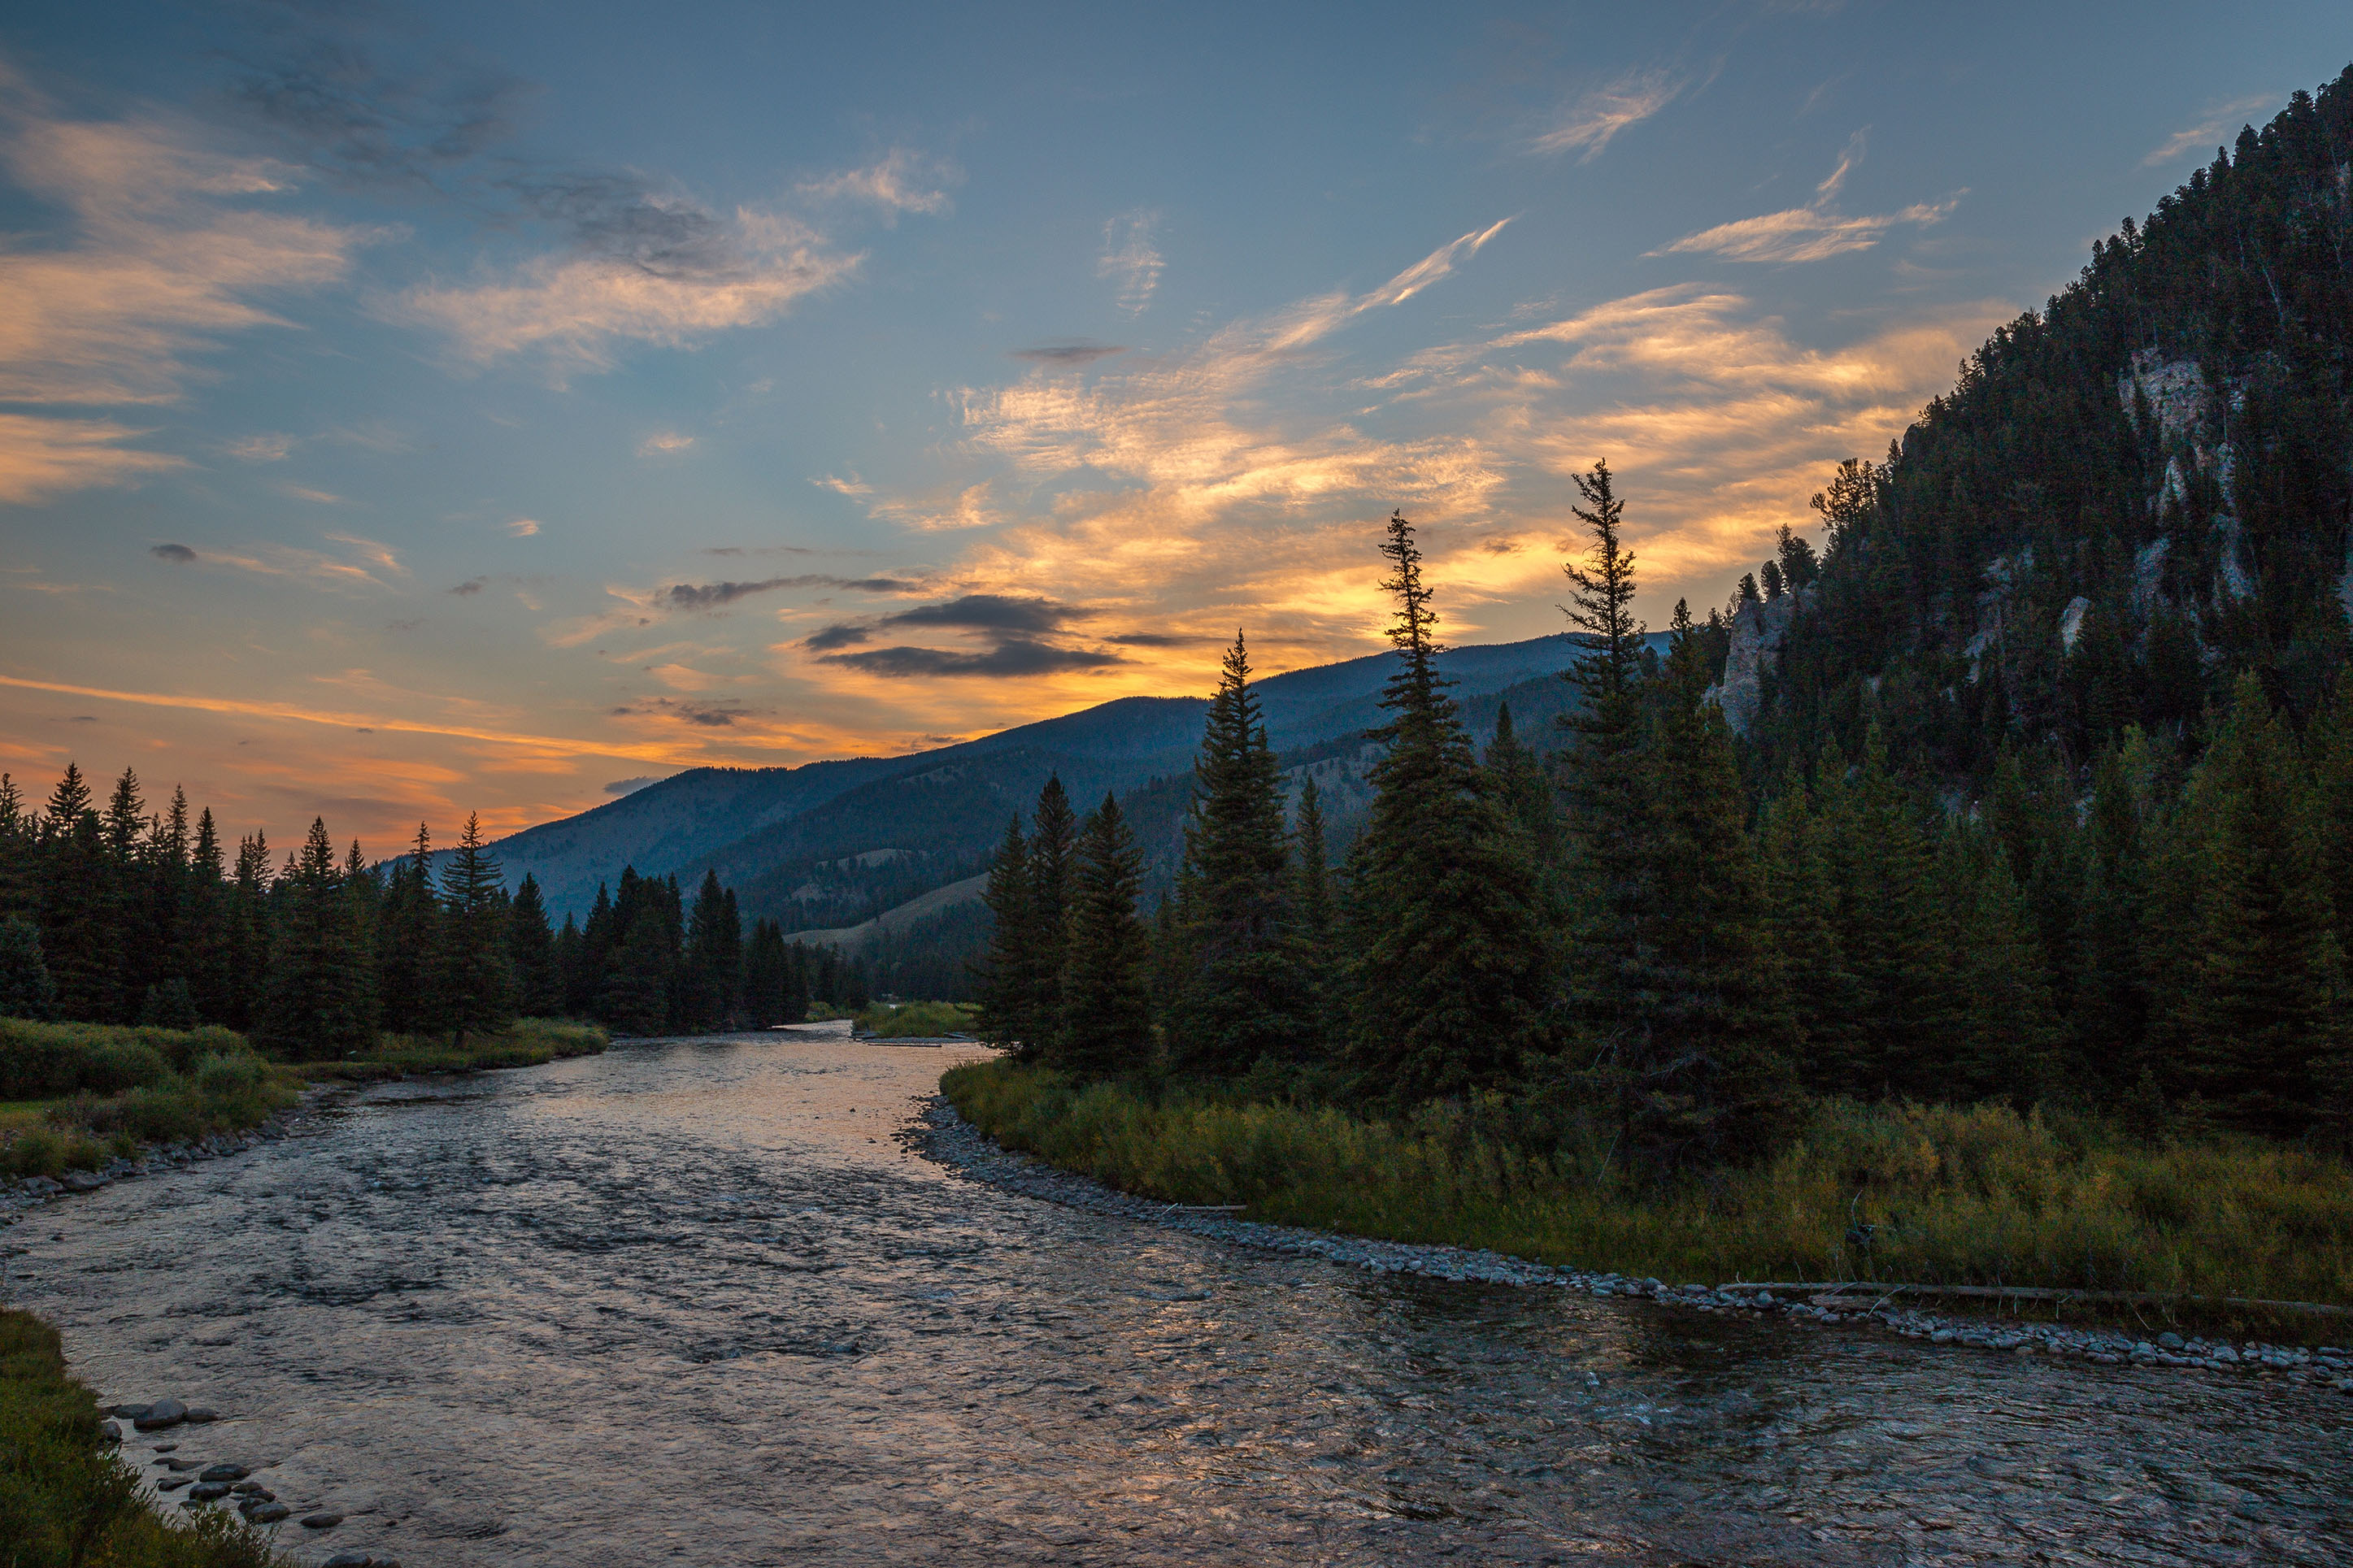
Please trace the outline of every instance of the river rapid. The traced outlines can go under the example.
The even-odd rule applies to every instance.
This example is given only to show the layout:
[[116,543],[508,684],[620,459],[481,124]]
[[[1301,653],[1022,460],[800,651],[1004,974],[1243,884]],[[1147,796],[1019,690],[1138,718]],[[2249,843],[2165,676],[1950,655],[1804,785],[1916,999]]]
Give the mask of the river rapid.
[[971,1052],[772,1035],[636,1044],[548,1068],[372,1088],[253,1152],[51,1205],[14,1228],[5,1297],[58,1322],[76,1369],[109,1403],[174,1396],[220,1411],[216,1424],[131,1438],[125,1454],[158,1478],[153,1449],[247,1466],[296,1510],[344,1512],[334,1530],[278,1531],[303,1562],[362,1551],[422,1568],[501,1564],[1105,1563],[2343,1563],[2353,1560],[2353,1399],[2257,1375],[2187,1375],[2063,1363],[1560,1291],[1459,1284],[1256,1252],[998,1191],[926,1162],[900,1137],[950,1063]]

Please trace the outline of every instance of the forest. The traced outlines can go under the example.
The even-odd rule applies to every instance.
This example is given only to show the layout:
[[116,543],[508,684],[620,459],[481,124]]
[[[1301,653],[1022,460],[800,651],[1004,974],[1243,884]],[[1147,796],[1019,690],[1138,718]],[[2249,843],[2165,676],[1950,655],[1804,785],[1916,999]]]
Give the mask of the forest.
[[461,1037],[498,1033],[520,1016],[590,1019],[628,1035],[662,1035],[798,1022],[816,1003],[852,1012],[868,1003],[864,969],[827,948],[786,942],[776,921],[757,921],[746,934],[733,893],[709,873],[690,906],[674,879],[647,879],[624,867],[612,894],[601,886],[587,921],[554,927],[531,877],[510,892],[473,817],[435,875],[429,831],[421,825],[411,853],[385,864],[369,863],[355,840],[339,856],[322,820],[314,820],[302,847],[276,863],[261,833],[240,838],[232,857],[208,808],[193,817],[183,792],[151,814],[134,771],[126,768],[101,808],[76,764],[69,763],[45,805],[29,809],[12,778],[0,774],[0,1016],[185,1029],[223,1026],[282,1060],[327,1059],[372,1049],[381,1034]]

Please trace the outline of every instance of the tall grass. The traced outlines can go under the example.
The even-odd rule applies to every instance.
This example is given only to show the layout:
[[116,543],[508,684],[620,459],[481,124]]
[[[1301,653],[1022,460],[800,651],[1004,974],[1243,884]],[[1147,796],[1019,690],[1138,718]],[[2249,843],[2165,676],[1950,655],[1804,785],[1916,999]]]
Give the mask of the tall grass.
[[253,1126],[294,1098],[292,1089],[237,1035],[217,1028],[187,1031],[0,1019],[0,1100],[18,1102],[0,1112],[0,1175],[55,1175],[67,1169],[92,1169],[143,1142],[181,1142]]
[[1623,1181],[1574,1137],[1532,1152],[1505,1104],[1430,1108],[1407,1121],[1366,1121],[1327,1108],[1144,1094],[1115,1083],[1081,1087],[1044,1069],[996,1061],[951,1068],[942,1089],[965,1117],[1000,1142],[1133,1193],[1186,1203],[1246,1203],[1252,1217],[1397,1240],[1479,1246],[1539,1261],[1686,1282],[1866,1279],[1924,1284],[2065,1288],[2353,1304],[2353,1166],[2327,1155],[2253,1141],[2138,1142],[2097,1120],[1977,1107],[1822,1103],[1798,1139],[1767,1164],[1646,1189]]
[[497,1034],[471,1034],[460,1038],[447,1034],[420,1036],[385,1034],[373,1051],[335,1060],[305,1063],[301,1070],[307,1077],[365,1080],[415,1073],[495,1069],[543,1065],[553,1060],[602,1053],[609,1047],[610,1036],[602,1026],[554,1019],[522,1019]]
[[858,1013],[854,1025],[859,1030],[880,1038],[916,1038],[970,1033],[975,1026],[978,1009],[973,1005],[945,1002],[914,1002],[897,1005],[877,1003]]
[[30,1313],[0,1309],[0,1563],[17,1568],[280,1568],[284,1563],[258,1531],[232,1514],[207,1509],[184,1519],[162,1519],[142,1501],[137,1473],[102,1441],[100,1413],[90,1389],[68,1375],[57,1331]]

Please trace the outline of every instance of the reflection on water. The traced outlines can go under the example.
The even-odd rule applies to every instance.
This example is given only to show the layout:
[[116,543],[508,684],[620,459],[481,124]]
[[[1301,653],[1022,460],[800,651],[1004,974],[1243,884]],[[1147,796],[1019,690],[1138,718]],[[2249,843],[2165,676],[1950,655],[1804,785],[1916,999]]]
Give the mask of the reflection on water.
[[2353,1559],[2353,1400],[2282,1384],[2045,1363],[1630,1302],[1361,1273],[1314,1260],[1261,1256],[1000,1193],[941,1172],[892,1138],[955,1052],[771,1037],[641,1044],[547,1068],[372,1089],[313,1135],[58,1205],[16,1228],[10,1294],[60,1323],[78,1369],[110,1402],[177,1395],[221,1409],[218,1425],[177,1434],[183,1456],[253,1465],[283,1500],[353,1516],[325,1537],[282,1531],[308,1561],[354,1549],[430,1565],[1405,1562],[2341,1563]]

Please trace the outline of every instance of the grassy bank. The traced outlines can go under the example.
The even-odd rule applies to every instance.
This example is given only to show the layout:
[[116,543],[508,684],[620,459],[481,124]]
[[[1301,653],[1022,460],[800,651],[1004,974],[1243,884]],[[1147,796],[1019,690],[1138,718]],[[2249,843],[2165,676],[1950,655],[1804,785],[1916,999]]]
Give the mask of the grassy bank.
[[[1848,1279],[2153,1292],[2183,1299],[2235,1296],[2353,1306],[2353,1168],[2336,1159],[2253,1141],[2136,1142],[2104,1121],[1978,1108],[1822,1104],[1797,1140],[1770,1163],[1662,1190],[1638,1190],[1613,1179],[1573,1140],[1533,1154],[1506,1107],[1430,1108],[1409,1122],[1367,1122],[1331,1110],[1144,1094],[1115,1084],[1080,1088],[1046,1070],[995,1061],[952,1068],[942,1089],[965,1118],[1001,1142],[1130,1192],[1181,1203],[1247,1203],[1250,1217],[1396,1240],[1479,1247],[1545,1262],[1688,1282]],[[2184,1305],[2203,1321],[2261,1321],[2266,1331],[2344,1340],[2346,1319],[2275,1319]]]
[[0,1019],[0,1178],[96,1169],[116,1156],[129,1157],[142,1143],[180,1143],[250,1128],[295,1100],[305,1081],[365,1081],[410,1074],[533,1066],[605,1050],[609,1038],[599,1026],[526,1019],[500,1033],[453,1039],[384,1035],[374,1052],[332,1061],[278,1065],[263,1060],[239,1035],[216,1028],[185,1031]]
[[54,1175],[69,1169],[93,1169],[145,1143],[182,1142],[253,1126],[296,1098],[293,1088],[238,1036],[220,1028],[187,1031],[0,1019],[0,1176]]
[[232,1513],[208,1508],[182,1518],[162,1518],[140,1500],[137,1473],[102,1440],[100,1412],[90,1390],[68,1375],[56,1331],[30,1313],[0,1309],[0,1563],[18,1568],[269,1568],[281,1563],[259,1533]]
[[977,1010],[973,1005],[944,1002],[916,1002],[898,1005],[874,1004],[859,1013],[854,1025],[860,1031],[881,1038],[915,1038],[972,1033]]
[[422,1036],[382,1035],[375,1051],[334,1060],[302,1064],[301,1075],[315,1079],[363,1081],[417,1073],[493,1069],[543,1065],[553,1060],[603,1053],[609,1046],[609,1035],[601,1026],[548,1019],[522,1019],[498,1034],[471,1034],[459,1040],[447,1035]]

